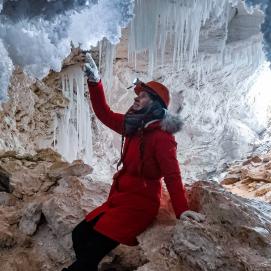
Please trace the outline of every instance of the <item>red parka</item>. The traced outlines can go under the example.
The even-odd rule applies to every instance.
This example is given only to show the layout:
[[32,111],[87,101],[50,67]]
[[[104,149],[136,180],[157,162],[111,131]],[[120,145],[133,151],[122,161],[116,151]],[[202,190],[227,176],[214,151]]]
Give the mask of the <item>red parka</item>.
[[[161,190],[161,178],[163,177],[172,202],[173,207],[177,218],[179,218],[182,212],[186,211],[188,207],[184,188],[182,183],[179,165],[176,156],[176,149],[177,145],[173,135],[161,128],[161,121],[156,121],[145,127],[143,133],[143,142],[144,148],[143,157],[141,160],[139,147],[142,136],[138,134],[125,138],[124,148],[123,167],[113,176],[113,183],[107,201],[86,216],[86,220],[89,221],[99,215],[100,217],[95,226],[95,230],[123,244],[132,246],[138,244],[136,238],[141,233],[152,223],[157,215],[160,204]],[[111,111],[106,101],[101,81],[97,84],[89,83],[89,89],[92,106],[95,113],[99,120],[117,133],[121,134],[124,126],[124,115]]]

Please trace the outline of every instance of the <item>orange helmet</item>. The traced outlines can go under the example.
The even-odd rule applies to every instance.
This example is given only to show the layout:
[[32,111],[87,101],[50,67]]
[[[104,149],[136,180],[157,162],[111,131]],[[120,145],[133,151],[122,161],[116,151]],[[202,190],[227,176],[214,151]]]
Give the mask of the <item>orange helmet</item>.
[[140,92],[144,90],[145,91],[149,92],[156,95],[161,99],[167,109],[168,106],[170,101],[170,97],[168,88],[162,84],[158,82],[154,81],[151,81],[146,83],[140,82],[135,86],[134,90],[137,95],[139,95]]

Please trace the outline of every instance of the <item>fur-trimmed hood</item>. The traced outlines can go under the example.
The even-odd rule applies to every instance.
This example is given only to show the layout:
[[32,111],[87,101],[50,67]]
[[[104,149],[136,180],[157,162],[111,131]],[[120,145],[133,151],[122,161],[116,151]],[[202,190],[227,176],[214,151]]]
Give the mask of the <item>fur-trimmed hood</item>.
[[178,132],[182,129],[183,123],[183,122],[180,117],[181,116],[168,112],[170,111],[166,110],[166,113],[163,119],[161,120],[160,125],[162,129],[163,130],[168,132],[174,134]]

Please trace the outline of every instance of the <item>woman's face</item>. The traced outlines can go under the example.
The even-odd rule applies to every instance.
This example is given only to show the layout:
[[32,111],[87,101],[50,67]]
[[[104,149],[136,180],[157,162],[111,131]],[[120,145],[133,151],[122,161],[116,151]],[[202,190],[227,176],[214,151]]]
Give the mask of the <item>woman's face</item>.
[[132,106],[132,109],[137,111],[142,109],[147,106],[153,102],[152,100],[146,91],[141,91],[138,96],[137,95],[134,99],[134,102]]

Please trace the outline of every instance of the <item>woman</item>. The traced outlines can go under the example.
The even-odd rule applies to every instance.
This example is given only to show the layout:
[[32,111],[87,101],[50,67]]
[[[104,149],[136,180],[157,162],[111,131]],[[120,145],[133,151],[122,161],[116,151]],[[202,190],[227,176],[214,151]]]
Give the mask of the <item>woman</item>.
[[175,214],[178,219],[183,212],[185,216],[198,220],[196,215],[188,211],[188,206],[182,181],[178,162],[176,156],[176,143],[173,134],[181,128],[181,123],[179,119],[169,114],[167,110],[170,99],[168,89],[163,85],[154,81],[146,83],[139,82],[134,89],[137,95],[132,106],[125,115],[111,111],[105,99],[103,88],[96,65],[91,56],[87,54],[85,58],[85,73],[88,79],[89,92],[93,110],[101,122],[122,136],[121,156],[118,166],[122,164],[122,168],[113,176],[113,183],[107,201],[87,215],[84,221],[77,225],[72,234],[73,244],[77,259],[69,268],[63,270],[86,271],[97,270],[98,264],[105,255],[121,243],[126,245],[133,246],[138,244],[136,238],[141,233],[152,223],[157,215],[160,203],[161,191],[161,180],[163,176],[169,193]]

